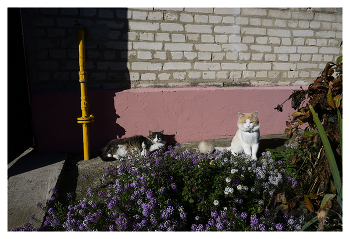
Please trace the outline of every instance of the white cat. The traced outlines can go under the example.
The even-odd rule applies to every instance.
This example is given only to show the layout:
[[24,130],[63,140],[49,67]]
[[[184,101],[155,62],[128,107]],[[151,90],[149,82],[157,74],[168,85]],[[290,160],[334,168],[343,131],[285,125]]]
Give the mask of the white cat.
[[257,154],[259,146],[260,129],[260,124],[257,116],[258,112],[257,111],[253,113],[242,113],[238,112],[239,119],[237,123],[238,129],[236,133],[231,142],[231,146],[226,148],[224,147],[216,147],[214,148],[221,151],[224,149],[230,150],[233,154],[244,151],[244,153],[251,156],[252,160],[257,160]]

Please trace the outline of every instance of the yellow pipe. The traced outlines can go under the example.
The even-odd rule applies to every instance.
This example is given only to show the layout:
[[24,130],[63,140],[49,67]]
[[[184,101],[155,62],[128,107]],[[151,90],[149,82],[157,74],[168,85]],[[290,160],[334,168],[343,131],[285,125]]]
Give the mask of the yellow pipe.
[[81,104],[82,116],[78,118],[77,117],[77,122],[81,124],[82,124],[83,132],[83,142],[84,156],[84,160],[89,160],[90,156],[89,133],[89,123],[92,123],[94,120],[94,116],[91,114],[89,117],[88,110],[88,106],[87,89],[86,84],[87,80],[86,77],[85,64],[85,60],[84,39],[85,33],[83,29],[78,29],[77,33],[77,37],[79,49],[79,79],[81,91]]

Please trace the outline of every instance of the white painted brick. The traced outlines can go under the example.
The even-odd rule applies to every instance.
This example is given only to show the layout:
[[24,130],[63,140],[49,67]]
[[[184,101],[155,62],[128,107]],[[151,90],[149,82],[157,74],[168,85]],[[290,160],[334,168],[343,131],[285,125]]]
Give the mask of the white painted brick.
[[265,54],[264,58],[266,59],[264,60],[269,62],[270,60],[271,62],[276,61],[276,54]]
[[241,33],[242,35],[246,34],[251,35],[266,35],[266,29],[264,28],[260,28],[246,27],[242,27],[241,29]]
[[332,22],[336,21],[336,16],[333,14],[317,13],[314,14],[314,18],[315,20],[324,21],[328,21]]
[[147,12],[133,11],[132,14],[132,19],[137,20],[146,20],[148,14]]
[[311,59],[311,55],[309,54],[305,54],[307,55],[301,55],[301,61],[310,61]]
[[262,19],[262,26],[266,26],[270,27],[274,25],[274,23],[272,19]]
[[289,58],[287,54],[278,54],[277,57],[278,61],[288,61],[288,57]]
[[288,71],[288,78],[298,78],[298,71]]
[[199,51],[221,51],[221,46],[218,44],[195,44],[195,48]]
[[166,52],[162,52],[156,51],[158,52],[155,52],[153,56],[155,57],[153,58],[164,60],[166,59]]
[[226,71],[217,71],[216,74],[216,78],[219,79],[228,79],[228,72]]
[[321,47],[319,51],[320,54],[339,54],[340,52],[340,48],[334,47]]
[[288,20],[287,22],[287,26],[290,28],[296,28],[298,25],[298,21],[296,20]]
[[251,54],[252,53],[241,53],[243,52],[239,53],[239,60],[250,60]]
[[332,29],[334,30],[338,30],[342,31],[342,23],[332,23]]
[[[320,71],[311,71],[311,76],[312,78],[316,78],[320,76]],[[312,82],[306,82],[305,85],[308,85]]]
[[217,14],[233,15],[239,15],[241,11],[241,9],[239,8],[214,8],[214,13]]
[[255,71],[243,71],[242,77],[245,78],[254,78],[255,76]]
[[188,40],[191,41],[198,41],[200,36],[199,34],[188,34],[186,35]]
[[308,78],[310,75],[311,74],[307,71],[298,71],[299,73],[299,77],[304,78]]
[[161,69],[162,65],[161,63],[157,63],[143,62],[133,62],[131,66],[132,70],[146,70],[157,71]]
[[226,43],[228,40],[228,36],[226,35],[215,35],[215,42],[220,43]]
[[139,73],[131,72],[130,73],[130,81],[138,81],[140,78],[140,74]]
[[208,23],[208,21],[209,17],[205,15],[195,15],[194,20],[195,22],[204,23]]
[[242,78],[242,71],[232,71],[234,72],[230,72],[230,74],[229,78],[234,80],[235,81],[241,78]]
[[188,73],[188,77],[191,78],[200,78],[201,74],[201,72],[199,71],[191,71]]
[[198,52],[198,60],[211,60],[211,53],[209,52]]
[[244,43],[254,43],[254,37],[252,36],[243,36],[242,41]]
[[148,20],[163,20],[163,13],[161,12],[148,12]]
[[305,45],[310,46],[316,46],[316,39],[307,39],[305,43]]
[[215,71],[207,71],[203,72],[203,79],[215,79],[216,73]]
[[307,36],[305,37],[310,36],[314,36],[314,31],[312,30],[293,30],[292,33],[293,31],[293,36],[299,37],[300,36],[305,36],[303,37]]
[[255,61],[261,61],[263,58],[264,54],[262,53],[254,53],[256,54],[252,54],[252,60]]
[[156,41],[170,41],[170,34],[168,33],[158,33],[157,31],[156,36]]
[[180,16],[180,21],[183,22],[193,22],[193,16],[189,14],[183,13],[181,13]]
[[184,55],[183,52],[171,52],[171,56],[173,60],[177,60],[182,59],[183,55]]
[[161,23],[160,26],[162,31],[172,31],[170,32],[177,31],[183,31],[184,29],[182,25],[177,23]]
[[172,34],[172,42],[186,42],[186,38],[184,34]]
[[197,70],[220,70],[220,63],[209,63],[195,62],[194,64],[194,68],[192,69]]
[[[229,42],[232,43],[241,43],[242,39],[241,40],[241,36],[237,35],[230,35],[229,38]],[[253,38],[253,43],[254,41],[254,36]]]
[[318,53],[318,47],[314,46],[298,46],[297,51],[299,53]]
[[261,44],[267,44],[268,38],[269,37],[256,37],[256,43]]
[[197,56],[197,52],[184,52],[184,55],[186,59],[191,60],[195,59]]
[[296,68],[296,64],[294,63],[272,63],[273,65],[273,70],[295,70]]
[[201,35],[201,41],[204,42],[208,42],[213,43],[214,41],[214,36],[212,35]]
[[209,18],[209,23],[215,23],[213,24],[217,23],[221,23],[222,21],[222,16],[214,16],[210,15]]
[[284,46],[280,47],[274,47],[274,52],[277,53],[296,53],[296,49],[298,49],[294,46]]
[[308,69],[312,69],[317,68],[318,65],[313,63],[297,63],[297,69],[299,70]]
[[136,30],[150,31],[154,31],[159,30],[159,23],[140,22],[139,22],[129,21],[129,30],[133,31]]
[[271,63],[249,63],[247,66],[248,70],[271,70]]
[[335,32],[333,31],[317,31],[316,33],[316,37],[323,38],[335,38]]
[[283,27],[283,28],[287,26],[287,21],[285,20],[278,19],[276,20],[275,21],[275,26],[278,27]]
[[321,22],[321,28],[324,29],[330,30],[332,26],[332,23],[330,22]]
[[282,45],[291,45],[291,39],[289,38],[282,38]]
[[291,35],[291,34],[290,30],[276,29],[269,29],[268,28],[267,33],[269,36],[284,37],[290,37]]
[[290,54],[290,61],[300,61],[300,54]]
[[260,78],[264,78],[267,77],[267,71],[259,71],[257,72],[256,73],[256,77]]
[[303,20],[299,21],[299,27],[302,28],[309,28],[310,26],[310,22],[308,21],[301,21]]
[[141,80],[155,80],[156,78],[156,74],[154,73],[143,73],[145,74],[141,74]]
[[278,44],[279,45],[281,41],[280,38],[276,37],[269,37],[269,44]]
[[166,62],[165,64],[164,62],[164,65],[163,69],[166,70],[187,70],[191,69],[191,63],[185,62]]
[[226,52],[226,59],[229,60],[238,60],[238,53],[236,52]]
[[333,61],[333,56],[331,55],[324,55],[324,61],[327,62]]
[[231,24],[235,23],[235,18],[231,16],[226,16],[224,17],[223,18],[222,23],[228,24],[231,23]]
[[314,13],[312,12],[292,12],[292,19],[305,20],[312,20],[314,17]]
[[280,74],[280,71],[268,71],[268,77],[272,79],[276,79],[279,78]]
[[336,32],[336,38],[342,39],[342,32]]
[[164,19],[168,21],[176,21],[178,18],[178,14],[172,12],[168,12],[164,14]]
[[158,74],[158,79],[162,81],[169,80],[170,78],[170,74],[168,73],[162,73]]
[[268,17],[277,18],[286,19],[290,19],[291,17],[291,13],[292,12],[288,11],[275,10],[272,9],[268,11]]
[[268,45],[251,45],[250,48],[252,50],[260,52],[270,52],[272,51],[272,47]]
[[186,72],[174,72],[173,74],[173,78],[179,80],[185,80],[186,78]]
[[267,16],[267,11],[266,9],[252,8],[242,8],[241,11],[241,15],[244,16],[244,15],[249,16]]
[[322,61],[322,57],[323,59],[322,55],[313,55],[312,57],[312,61]]
[[149,51],[140,51],[137,53],[137,57],[140,59],[152,59],[152,53]]
[[248,25],[249,21],[249,18],[245,17],[237,17],[236,20],[236,24],[239,25]]
[[212,26],[210,25],[197,25],[187,24],[186,26],[185,24],[185,29],[187,32],[196,33],[212,33]]
[[224,59],[225,53],[212,53],[212,56],[213,60],[218,60],[222,61]]
[[154,34],[152,33],[140,33],[140,40],[143,41],[141,40],[150,41],[154,41]]
[[185,8],[185,11],[189,12],[200,13],[213,13],[213,8]]
[[338,40],[334,39],[329,39],[328,42],[328,46],[338,46],[336,47],[340,46],[340,44]]
[[221,69],[224,70],[246,70],[246,63],[221,63]]
[[294,38],[293,41],[293,45],[304,45],[305,39],[306,38]]
[[240,32],[240,27],[235,25],[231,25],[233,26],[215,26],[214,28],[214,32],[217,33],[235,34],[239,34]]
[[225,51],[233,51],[238,52],[247,51],[248,47],[246,44],[233,43],[231,44],[222,44],[222,49]]
[[316,28],[316,29],[321,27],[321,23],[318,21],[311,21],[310,24],[310,28]]
[[255,26],[261,26],[262,24],[262,20],[259,18],[250,18],[250,25]]
[[187,43],[165,43],[165,50],[176,51],[192,51],[193,47],[193,44]]
[[162,43],[152,42],[133,42],[133,48],[136,49],[153,50],[161,50],[163,46],[163,44]]

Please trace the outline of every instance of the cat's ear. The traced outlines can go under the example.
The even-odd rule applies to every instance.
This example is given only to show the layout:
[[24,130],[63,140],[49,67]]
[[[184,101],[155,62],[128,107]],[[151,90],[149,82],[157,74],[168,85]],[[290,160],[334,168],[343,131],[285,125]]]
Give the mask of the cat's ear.
[[243,114],[239,112],[238,113],[239,118],[243,117]]
[[150,135],[154,132],[151,131],[149,131],[149,135]]
[[258,116],[258,111],[257,111],[253,113],[253,116],[257,118]]
[[164,132],[164,130],[163,130],[159,133],[163,134]]

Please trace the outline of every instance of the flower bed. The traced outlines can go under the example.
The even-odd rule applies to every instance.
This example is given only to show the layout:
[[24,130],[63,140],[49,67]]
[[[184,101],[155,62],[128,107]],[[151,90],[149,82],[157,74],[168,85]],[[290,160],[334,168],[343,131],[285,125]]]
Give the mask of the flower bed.
[[186,150],[182,152],[176,147],[169,147],[168,151],[157,151],[140,158],[136,158],[117,167],[106,169],[105,178],[109,183],[106,187],[89,188],[85,199],[76,202],[68,198],[67,203],[56,201],[57,191],[45,206],[37,205],[47,212],[42,228],[33,228],[30,224],[12,229],[17,230],[100,231],[238,231],[289,231],[300,230],[304,222],[304,216],[297,217],[270,210],[273,196],[285,189],[294,190],[297,184],[294,175],[285,172],[285,163],[281,160],[275,161],[269,152],[264,153],[260,162],[252,161],[249,156],[243,155],[234,156],[229,152],[216,152],[212,154],[202,154]]

